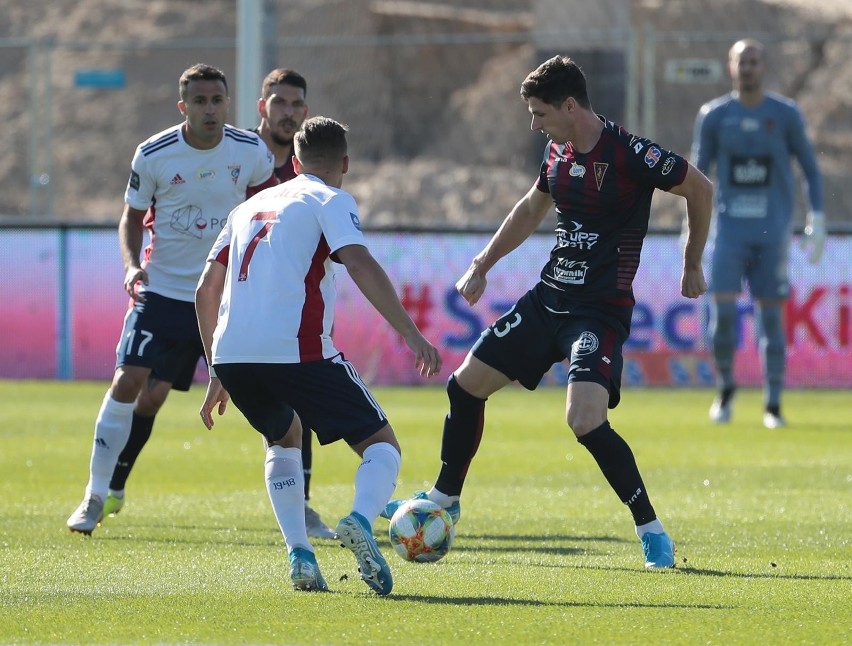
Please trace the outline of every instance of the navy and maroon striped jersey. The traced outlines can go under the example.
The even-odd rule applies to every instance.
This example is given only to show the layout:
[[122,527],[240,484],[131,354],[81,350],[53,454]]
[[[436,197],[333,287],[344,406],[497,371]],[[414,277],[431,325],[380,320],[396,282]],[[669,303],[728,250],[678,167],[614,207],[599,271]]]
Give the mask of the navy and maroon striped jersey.
[[[292,154],[291,154],[284,163],[280,166],[275,167],[273,172],[280,184],[296,177],[297,176],[293,165]],[[254,133],[259,135],[259,127],[252,130]]]
[[589,153],[580,153],[570,144],[559,144],[549,141],[546,147],[537,185],[537,189],[551,194],[557,213],[556,241],[547,264],[540,273],[543,283],[561,294],[584,301],[602,301],[616,305],[634,305],[632,283],[639,264],[641,249],[648,227],[652,194],[655,189],[668,190],[684,181],[688,166],[687,160],[648,140],[631,134],[618,125],[600,118],[605,124],[599,140]]

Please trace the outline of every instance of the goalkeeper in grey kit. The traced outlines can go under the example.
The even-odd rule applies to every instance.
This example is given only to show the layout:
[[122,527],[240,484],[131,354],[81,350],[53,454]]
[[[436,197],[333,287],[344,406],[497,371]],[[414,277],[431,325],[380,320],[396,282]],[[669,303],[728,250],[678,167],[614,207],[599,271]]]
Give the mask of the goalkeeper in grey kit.
[[789,295],[789,252],[791,243],[796,184],[791,162],[794,157],[803,171],[809,208],[803,242],[810,262],[819,262],[825,239],[825,223],[821,177],[802,114],[794,100],[763,89],[766,58],[763,43],[747,38],[736,42],[729,51],[729,68],[734,91],[707,103],[701,108],[695,123],[692,162],[706,175],[715,164],[714,232],[715,241],[708,289],[712,295],[709,326],[719,391],[710,409],[710,420],[720,424],[730,422],[735,391],[734,358],[737,345],[737,298],[745,282],[756,305],[756,326],[759,332],[759,350],[764,376],[764,427],[777,428],[787,425],[780,408],[786,366],[786,340],[782,310]]

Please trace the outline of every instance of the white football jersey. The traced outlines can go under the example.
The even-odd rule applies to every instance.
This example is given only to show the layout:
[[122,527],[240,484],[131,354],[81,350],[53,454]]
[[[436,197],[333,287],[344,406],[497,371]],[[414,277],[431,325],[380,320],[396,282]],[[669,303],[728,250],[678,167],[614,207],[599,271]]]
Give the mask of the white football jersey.
[[285,183],[262,191],[232,211],[224,228],[209,254],[208,261],[220,261],[227,266],[226,280],[213,341],[213,363],[294,363],[320,360],[338,355],[331,338],[336,292],[334,263],[330,257],[339,248],[353,244],[364,245],[356,202],[348,192],[327,185],[314,175],[300,175]]
[[211,246],[222,228],[230,211],[245,199],[247,187],[261,185],[271,177],[275,159],[263,141],[256,134],[225,125],[222,141],[213,149],[202,150],[189,146],[183,136],[181,123],[157,134],[137,146],[124,201],[134,209],[149,210],[144,222],[149,234],[142,263],[148,273],[149,285],[140,285],[139,291],[151,291],[164,296],[184,301],[194,301],[194,292]]

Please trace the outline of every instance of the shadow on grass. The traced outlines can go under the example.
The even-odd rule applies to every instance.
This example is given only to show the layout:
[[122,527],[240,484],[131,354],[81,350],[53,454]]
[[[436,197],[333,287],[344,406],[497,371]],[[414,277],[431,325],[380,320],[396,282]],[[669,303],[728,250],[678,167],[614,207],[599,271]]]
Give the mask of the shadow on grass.
[[800,580],[817,581],[852,580],[852,575],[826,574],[827,575],[804,574],[789,574],[781,572],[735,572],[683,566],[676,568],[678,572],[695,575],[729,578],[756,579],[769,579]]
[[474,606],[484,605],[491,606],[565,607],[598,608],[669,608],[719,610],[730,610],[736,606],[713,604],[682,604],[660,603],[611,603],[546,601],[538,599],[516,599],[490,596],[472,597],[438,597],[422,595],[399,595],[393,594],[385,598],[389,601],[404,601],[457,606],[461,605]]

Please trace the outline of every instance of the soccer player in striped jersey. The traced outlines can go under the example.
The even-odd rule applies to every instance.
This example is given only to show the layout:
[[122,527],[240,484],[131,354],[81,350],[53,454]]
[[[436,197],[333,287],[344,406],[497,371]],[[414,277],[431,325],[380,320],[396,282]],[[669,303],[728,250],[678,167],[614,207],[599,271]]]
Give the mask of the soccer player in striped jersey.
[[[150,435],[156,415],[171,390],[188,390],[203,351],[194,310],[194,291],[207,255],[231,209],[255,192],[278,183],[273,173],[273,157],[264,142],[255,134],[226,124],[229,101],[227,79],[220,69],[201,63],[185,70],[179,80],[179,110],[185,121],[151,137],[136,148],[125,196],[125,205],[118,227],[120,249],[125,266],[124,287],[132,299],[118,344],[116,367],[112,383],[103,400],[95,426],[88,484],[82,502],[66,521],[70,531],[91,534],[106,513],[118,511],[123,504],[124,482],[138,453]],[[111,508],[103,509],[109,493]],[[142,250],[146,230],[149,244]]]
[[297,178],[258,194],[235,209],[211,251],[196,292],[196,311],[212,379],[200,412],[205,425],[212,428],[214,408],[222,415],[229,398],[267,442],[265,473],[270,502],[288,548],[293,587],[302,590],[327,590],[306,531],[301,445],[303,424],[313,428],[321,445],[344,439],[362,460],[355,477],[355,492],[351,513],[339,521],[335,529],[343,545],[354,553],[364,583],[382,596],[391,592],[392,574],[373,537],[372,524],[388,502],[396,486],[401,457],[399,443],[384,413],[352,365],[335,346],[331,334],[334,315],[336,262],[344,265],[356,286],[407,343],[421,376],[429,377],[440,371],[441,361],[437,349],[425,339],[400,302],[392,283],[366,247],[354,198],[341,188],[349,163],[345,126],[331,119],[318,116],[307,120],[294,138]]
[[296,71],[285,68],[273,69],[264,79],[261,88],[261,96],[258,102],[258,112],[260,116],[260,124],[254,131],[261,137],[275,157],[275,173],[281,183],[297,176],[293,164],[293,138],[307,116],[309,108],[306,101],[307,87],[306,79]]
[[[308,115],[308,105],[306,101],[307,85],[306,79],[296,71],[285,68],[277,68],[268,73],[262,83],[258,109],[260,124],[254,131],[263,139],[275,157],[275,175],[282,183],[294,178],[296,174],[293,163],[293,137]],[[310,504],[310,489],[313,460],[312,443],[312,430],[306,424],[303,428],[302,447],[302,454],[305,488],[305,512],[308,535],[313,538],[334,539],[335,532],[323,522],[319,514]]]
[[[520,89],[532,118],[530,128],[549,137],[538,176],[455,286],[470,306],[478,302],[487,286],[487,271],[535,232],[554,204],[556,213],[556,240],[537,284],[484,332],[447,383],[451,411],[445,418],[441,453],[442,467],[432,490],[415,494],[443,505],[456,521],[460,514],[460,498],[469,467],[482,439],[486,398],[515,380],[531,391],[555,362],[569,361],[565,419],[580,443],[590,452],[617,496],[629,508],[643,548],[645,567],[653,569],[674,566],[674,544],[657,516],[629,445],[609,424],[606,411],[620,402],[623,345],[628,337],[635,300],[632,287],[649,221],[652,195],[657,188],[685,198],[690,227],[684,253],[681,294],[697,299],[706,289],[701,262],[711,216],[712,186],[705,176],[681,157],[640,136],[633,135],[592,110],[582,69],[570,57],[554,56],[528,75]],[[390,503],[382,515],[390,517],[402,500]]]
[[759,348],[764,376],[764,427],[777,428],[787,425],[780,409],[786,362],[786,336],[782,312],[789,293],[788,268],[796,184],[791,162],[794,157],[803,170],[808,204],[804,242],[810,263],[818,263],[825,239],[822,180],[801,112],[794,100],[764,90],[765,54],[763,43],[749,38],[736,42],[729,51],[729,68],[734,91],[707,103],[700,110],[695,123],[692,160],[705,174],[715,165],[715,231],[709,287],[712,294],[710,328],[719,392],[710,409],[710,419],[719,424],[730,422],[735,389],[734,363],[738,327],[737,298],[745,281],[757,306]]

